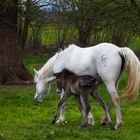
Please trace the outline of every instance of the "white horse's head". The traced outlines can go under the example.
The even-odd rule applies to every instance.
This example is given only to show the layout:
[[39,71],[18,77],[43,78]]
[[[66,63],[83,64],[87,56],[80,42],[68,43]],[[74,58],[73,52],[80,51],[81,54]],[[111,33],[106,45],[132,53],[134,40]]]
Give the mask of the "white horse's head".
[[36,90],[35,97],[34,97],[37,102],[42,102],[44,96],[48,94],[47,93],[51,92],[50,91],[50,82],[54,80],[56,78],[54,76],[46,78],[44,76],[40,75],[40,72],[35,70],[34,68],[35,75],[34,78],[34,82],[36,86]]
[[42,102],[44,95],[47,95],[45,94],[49,93],[50,89],[50,82],[54,80],[55,79],[57,78],[53,75],[53,66],[57,55],[56,55],[54,56],[48,60],[48,62],[38,71],[37,72],[34,68],[35,75],[34,78],[34,82],[36,86],[36,90],[35,97],[34,97],[37,102]]
[[36,90],[35,99],[37,102],[42,102],[43,98],[44,94],[45,96],[46,89],[48,89],[48,85],[49,86],[43,77],[44,76],[40,76],[40,73],[34,69],[35,74],[34,78],[34,82],[36,86]]

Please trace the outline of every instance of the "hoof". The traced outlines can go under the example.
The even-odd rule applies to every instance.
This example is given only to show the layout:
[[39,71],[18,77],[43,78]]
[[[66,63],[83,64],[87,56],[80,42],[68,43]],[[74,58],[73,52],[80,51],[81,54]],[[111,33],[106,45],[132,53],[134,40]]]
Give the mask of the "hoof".
[[55,122],[58,124],[62,124],[64,121],[64,119],[61,119],[61,118]]
[[56,120],[54,118],[52,121],[52,124],[55,124]]
[[99,124],[103,126],[107,124],[107,122],[101,122],[101,123]]
[[95,126],[95,123],[93,122],[89,123],[88,124],[88,125]]
[[84,128],[88,125],[86,124],[81,124],[80,127],[82,128]]
[[91,119],[88,119],[88,125],[95,125],[94,119],[93,118],[89,118]]
[[109,123],[109,125],[111,129],[111,130],[115,130],[114,125],[111,123]]
[[108,123],[106,120],[101,120],[100,125],[104,126],[105,125]]
[[108,122],[105,116],[100,122],[100,125],[106,125]]
[[114,128],[115,130],[121,127],[122,125],[122,123],[117,123]]

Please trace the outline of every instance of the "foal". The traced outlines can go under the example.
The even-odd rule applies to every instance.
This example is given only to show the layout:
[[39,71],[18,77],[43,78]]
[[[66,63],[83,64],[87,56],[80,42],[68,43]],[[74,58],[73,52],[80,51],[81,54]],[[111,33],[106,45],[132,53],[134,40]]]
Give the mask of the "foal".
[[93,77],[89,75],[84,75],[78,76],[71,72],[65,69],[61,73],[55,74],[57,77],[58,89],[62,91],[63,88],[64,92],[64,95],[60,101],[59,100],[58,106],[53,118],[52,123],[55,123],[57,116],[58,113],[60,108],[67,99],[72,95],[73,95],[77,98],[78,102],[79,108],[81,112],[84,111],[83,118],[82,122],[81,127],[85,127],[87,124],[87,117],[90,109],[90,105],[88,100],[88,96],[90,95],[96,99],[100,104],[104,110],[111,129],[114,129],[111,119],[109,115],[108,110],[102,99],[99,97],[97,93],[93,93],[93,91],[97,86],[97,80]]

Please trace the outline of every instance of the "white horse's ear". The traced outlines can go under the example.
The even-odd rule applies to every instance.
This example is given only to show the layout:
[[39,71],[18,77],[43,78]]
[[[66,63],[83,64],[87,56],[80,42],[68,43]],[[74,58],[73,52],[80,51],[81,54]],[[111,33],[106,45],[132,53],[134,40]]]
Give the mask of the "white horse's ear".
[[38,75],[38,71],[35,69],[34,68],[35,75]]

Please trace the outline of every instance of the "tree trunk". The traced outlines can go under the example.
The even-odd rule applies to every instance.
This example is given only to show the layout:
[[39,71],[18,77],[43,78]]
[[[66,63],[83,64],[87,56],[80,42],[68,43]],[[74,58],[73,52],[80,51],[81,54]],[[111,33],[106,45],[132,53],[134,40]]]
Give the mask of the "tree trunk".
[[23,29],[21,39],[21,45],[23,50],[25,50],[25,48],[27,40],[28,34],[29,22],[26,20],[25,20]]
[[21,41],[21,45],[23,50],[25,50],[25,48],[28,36],[28,31],[29,27],[31,20],[30,22],[31,18],[31,13],[30,12],[31,8],[32,0],[27,0],[26,5],[25,18],[24,23],[23,21],[23,26],[21,38],[20,37]]
[[27,72],[22,62],[20,53],[21,48],[19,45],[18,31],[17,22],[17,8],[18,0],[14,0],[10,1],[11,2],[4,0],[1,1],[0,10],[0,17],[3,17],[1,18],[0,19],[0,84],[18,84],[29,83],[26,81],[31,80],[32,76],[28,73]]

